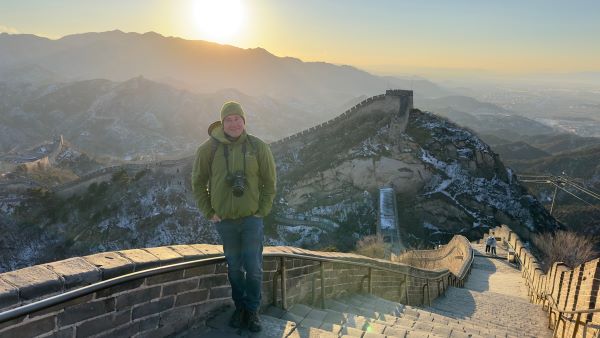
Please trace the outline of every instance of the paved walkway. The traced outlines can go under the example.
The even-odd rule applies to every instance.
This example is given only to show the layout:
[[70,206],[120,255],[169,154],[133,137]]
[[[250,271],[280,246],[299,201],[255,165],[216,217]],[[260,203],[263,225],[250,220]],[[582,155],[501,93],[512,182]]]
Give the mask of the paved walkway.
[[[542,310],[541,306],[530,303],[525,284],[520,271],[506,260],[507,252],[501,248],[497,248],[497,256],[486,255],[484,244],[471,244],[476,253],[472,271],[464,288],[449,288],[445,296],[435,300],[432,307],[426,309],[432,312],[445,315],[454,318],[496,328],[517,329],[521,334],[517,336],[551,337],[552,331],[547,328],[548,315]],[[515,334],[508,331],[510,336]]]
[[528,300],[527,292],[527,288],[525,284],[525,279],[521,277],[521,272],[506,260],[507,255],[507,251],[502,248],[498,247],[496,256],[487,255],[485,252],[485,244],[471,244],[474,250],[476,255],[473,268],[465,287],[467,289],[482,292],[488,291],[503,294]]

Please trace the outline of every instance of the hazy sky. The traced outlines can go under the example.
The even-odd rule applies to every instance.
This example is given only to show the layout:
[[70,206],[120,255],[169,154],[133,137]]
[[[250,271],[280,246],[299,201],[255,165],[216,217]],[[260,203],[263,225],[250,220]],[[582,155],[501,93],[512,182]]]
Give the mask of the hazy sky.
[[353,0],[218,0],[212,4],[228,2],[225,14],[211,8],[210,1],[178,0],[107,0],[99,1],[65,0],[1,0],[0,5],[0,31],[12,33],[28,33],[54,38],[77,33],[119,29],[126,32],[142,32],[153,31],[168,36],[216,41],[245,48],[262,47],[279,56],[294,56],[306,61],[321,61],[352,65],[381,74],[426,73],[430,71],[454,73],[485,72],[507,74],[519,73],[600,71],[600,1],[508,0],[499,1],[477,0],[413,1]]

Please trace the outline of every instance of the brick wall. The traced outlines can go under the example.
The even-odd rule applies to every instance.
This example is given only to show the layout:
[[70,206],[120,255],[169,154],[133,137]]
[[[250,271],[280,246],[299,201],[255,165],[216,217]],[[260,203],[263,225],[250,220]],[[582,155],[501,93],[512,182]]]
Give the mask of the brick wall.
[[439,269],[448,269],[454,276],[465,276],[469,267],[466,263],[472,257],[472,249],[468,240],[463,236],[454,236],[448,244],[444,245],[437,249],[433,250],[424,250],[410,251],[396,257],[394,261],[404,263],[412,266],[430,270]]
[[[557,310],[570,311],[600,308],[598,302],[600,295],[600,258],[585,263],[572,269],[570,269],[560,262],[555,262],[548,272],[544,272],[528,248],[508,226],[503,225],[490,230],[489,233],[502,239],[502,244],[509,244],[520,260],[522,273],[528,287],[531,302],[540,304],[547,309],[551,326],[556,329],[558,336],[569,337],[592,337],[600,331],[600,312],[578,315],[565,314],[565,320],[558,320],[559,315]],[[550,298],[556,302],[556,308],[552,308],[550,304]]]
[[[0,311],[6,311],[57,295],[86,287],[95,289],[70,300],[0,323],[0,337],[31,336],[65,337],[114,336],[165,336],[181,330],[193,323],[204,318],[217,308],[231,304],[231,291],[227,278],[227,265],[222,261],[203,266],[185,262],[222,255],[222,246],[196,244],[109,252],[74,258],[0,274]],[[448,269],[430,271],[398,263],[345,253],[317,252],[290,247],[266,247],[263,268],[263,307],[272,302],[275,290],[281,305],[279,272],[282,259],[271,255],[289,253],[366,263],[403,273],[372,270],[371,289],[375,295],[411,304],[420,304],[436,298],[448,286]],[[321,297],[321,263],[309,260],[285,258],[287,295],[286,300],[288,306],[298,302],[319,304]],[[368,268],[324,261],[323,266],[326,298],[368,290]],[[144,274],[126,282],[110,286],[105,285],[107,280],[135,272]],[[178,263],[184,264],[169,272],[153,272],[149,269]]]

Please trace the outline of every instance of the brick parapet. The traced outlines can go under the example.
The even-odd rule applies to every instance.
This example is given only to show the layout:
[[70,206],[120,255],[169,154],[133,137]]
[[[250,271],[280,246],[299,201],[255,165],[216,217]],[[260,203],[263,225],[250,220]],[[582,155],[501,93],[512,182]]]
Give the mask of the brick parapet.
[[[561,262],[555,262],[547,272],[543,271],[536,258],[516,234],[507,225],[503,225],[489,230],[489,234],[501,239],[502,243],[510,244],[521,263],[520,267],[531,297],[530,301],[549,307],[551,297],[556,303],[556,308],[549,308],[549,313],[551,325],[556,328],[559,336],[572,336],[576,337],[591,336],[600,331],[600,312],[578,315],[565,315],[567,320],[557,320],[560,311],[589,310],[599,308],[597,300],[600,296],[600,258],[592,260],[571,269],[566,266]],[[579,317],[579,325],[576,323]],[[577,332],[574,334],[577,325]]]
[[272,147],[280,145],[296,139],[302,136],[305,136],[310,133],[318,132],[323,128],[333,123],[348,119],[353,116],[369,111],[370,106],[377,102],[382,102],[386,100],[398,100],[398,111],[394,110],[393,113],[407,114],[413,107],[413,92],[409,90],[387,90],[386,93],[367,98],[341,114],[332,119],[322,123],[276,141],[270,144]]
[[[205,317],[214,309],[231,303],[231,290],[227,278],[227,268],[225,262],[202,266],[187,266],[178,270],[142,277],[98,290],[26,315],[0,323],[0,336],[27,336],[50,335],[75,337],[102,336],[143,336],[150,333],[161,336],[170,335]],[[5,311],[81,287],[128,274],[170,264],[223,255],[222,246],[195,244],[108,252],[74,258],[0,274],[0,311]],[[373,269],[371,284],[373,294],[409,304],[420,304],[436,298],[446,289],[450,280],[446,269],[427,270],[398,263],[347,253],[316,252],[292,247],[265,247],[264,253],[289,253],[371,264],[401,273]],[[321,263],[310,260],[285,258],[287,276],[288,304],[320,301],[321,287]],[[367,290],[369,268],[333,262],[324,262],[325,294],[326,298]],[[277,282],[281,261],[279,257],[265,256],[263,267],[263,307],[273,301],[274,280],[278,296],[282,286]]]
[[446,268],[456,276],[462,276],[466,274],[465,270],[469,268],[467,262],[472,254],[472,249],[468,240],[463,236],[454,236],[449,243],[437,249],[431,250],[427,250],[409,251],[395,258],[395,261],[404,263],[425,269],[441,269]]

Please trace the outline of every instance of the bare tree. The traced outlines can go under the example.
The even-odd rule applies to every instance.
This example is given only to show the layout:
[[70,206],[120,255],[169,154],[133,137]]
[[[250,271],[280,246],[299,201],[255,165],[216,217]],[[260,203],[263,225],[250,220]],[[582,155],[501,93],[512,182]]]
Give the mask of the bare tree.
[[594,258],[598,257],[599,253],[595,249],[595,244],[597,239],[570,231],[559,230],[553,233],[548,232],[541,234],[535,234],[532,238],[533,243],[544,257],[542,264],[543,269],[547,272],[554,262],[562,262],[571,268],[573,268]]

